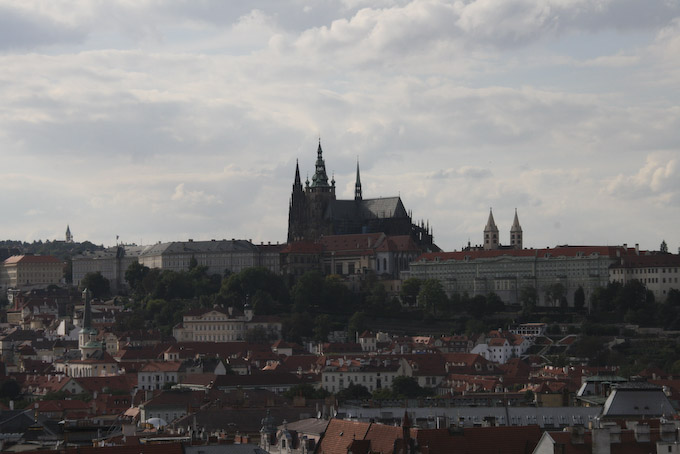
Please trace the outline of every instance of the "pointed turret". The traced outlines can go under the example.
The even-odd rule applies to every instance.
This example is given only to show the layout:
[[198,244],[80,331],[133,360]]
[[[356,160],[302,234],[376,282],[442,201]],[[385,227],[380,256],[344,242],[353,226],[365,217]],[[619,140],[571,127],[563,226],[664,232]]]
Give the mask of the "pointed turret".
[[295,175],[289,207],[288,242],[295,241],[301,239],[304,234],[306,209],[306,198],[301,181],[299,167],[299,163],[296,161]]
[[92,330],[92,320],[91,305],[90,300],[91,292],[87,288],[83,290],[82,295],[84,301],[83,324],[82,329],[87,330]]
[[355,200],[360,201],[358,200],[362,200],[362,191],[360,179],[360,176],[359,163],[357,158],[356,180],[355,185]]
[[298,190],[302,191],[302,187],[299,168],[299,164],[297,160],[296,161],[295,177],[294,179],[293,190],[294,192]]
[[325,188],[329,187],[327,175],[325,165],[322,154],[323,153],[319,139],[319,143],[317,151],[317,159],[315,165],[315,173],[312,178],[312,187],[321,187]]
[[73,238],[72,234],[70,230],[70,226],[68,224],[67,227],[65,235],[65,242],[67,243],[71,243],[73,242]]
[[515,214],[513,223],[510,232],[510,236],[511,246],[516,249],[523,249],[523,238],[522,229],[519,222],[518,218],[517,209],[515,209]]
[[499,246],[498,239],[498,235],[499,231],[495,223],[492,212],[491,208],[488,220],[484,230],[484,249],[487,250],[497,249]]
[[92,312],[90,299],[91,297],[91,293],[87,288],[81,293],[84,300],[84,305],[82,325],[79,335],[79,347],[81,354],[81,359],[85,359],[93,357],[102,351],[102,347],[101,343],[96,341],[97,332],[98,331],[92,328]]

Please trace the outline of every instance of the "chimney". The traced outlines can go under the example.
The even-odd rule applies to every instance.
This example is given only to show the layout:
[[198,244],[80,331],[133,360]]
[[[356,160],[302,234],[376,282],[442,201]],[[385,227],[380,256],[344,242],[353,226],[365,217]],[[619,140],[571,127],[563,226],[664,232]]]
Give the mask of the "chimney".
[[635,245],[635,249],[636,255],[639,255],[639,245],[637,242]]
[[611,454],[610,434],[608,428],[592,428],[592,454]]
[[576,425],[570,428],[571,436],[571,444],[584,444],[585,440],[585,429],[583,425]]
[[650,428],[648,424],[641,423],[637,423],[634,428],[634,432],[635,440],[639,443],[648,443],[651,441],[650,434]]
[[677,442],[677,428],[673,422],[662,422],[660,426],[660,436],[662,441],[669,442]]

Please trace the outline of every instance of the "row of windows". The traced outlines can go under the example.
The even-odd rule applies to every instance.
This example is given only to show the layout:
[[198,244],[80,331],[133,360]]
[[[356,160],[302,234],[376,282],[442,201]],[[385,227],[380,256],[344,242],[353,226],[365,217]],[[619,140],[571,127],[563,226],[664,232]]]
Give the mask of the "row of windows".
[[226,330],[230,331],[239,330],[239,331],[243,330],[243,326],[236,324],[227,324],[223,325],[195,325],[195,331],[215,331]]
[[640,268],[625,270],[627,269],[616,269],[612,270],[612,274],[622,274],[626,273],[633,274],[659,274],[657,273],[665,274],[666,272],[671,273],[678,273],[678,267],[674,268],[660,268],[662,269],[656,268]]

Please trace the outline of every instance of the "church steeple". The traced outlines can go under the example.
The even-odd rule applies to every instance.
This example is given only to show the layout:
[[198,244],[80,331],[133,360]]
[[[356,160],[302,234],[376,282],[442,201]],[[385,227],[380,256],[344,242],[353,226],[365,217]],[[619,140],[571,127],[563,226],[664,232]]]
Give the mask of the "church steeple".
[[325,163],[322,156],[322,150],[319,139],[319,143],[317,151],[317,159],[315,165],[315,173],[312,178],[312,182],[311,187],[322,187],[326,188],[329,187],[327,174],[326,172]]
[[513,223],[511,227],[510,236],[511,246],[516,249],[523,249],[522,235],[523,237],[522,229],[519,222],[518,218],[517,209],[515,209],[515,214]]
[[484,250],[488,250],[497,249],[499,246],[498,239],[498,235],[499,231],[495,223],[492,212],[491,207],[488,220],[484,230]]
[[67,227],[65,235],[65,242],[67,243],[71,243],[73,242],[73,238],[72,234],[70,230],[70,226],[68,224]]
[[302,191],[302,187],[299,168],[299,164],[297,160],[296,161],[295,177],[294,179],[293,190],[294,192],[299,191],[297,190]]
[[362,200],[362,191],[360,177],[359,163],[357,158],[356,180],[355,185],[355,200],[360,201],[358,200]]
[[288,242],[299,240],[304,234],[306,211],[306,198],[301,181],[299,167],[299,163],[296,161],[295,175],[289,207]]

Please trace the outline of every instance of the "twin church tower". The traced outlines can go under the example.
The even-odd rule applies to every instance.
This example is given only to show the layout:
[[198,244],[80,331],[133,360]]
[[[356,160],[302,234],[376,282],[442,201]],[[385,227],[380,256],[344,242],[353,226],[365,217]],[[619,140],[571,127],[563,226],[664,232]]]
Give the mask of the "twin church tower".
[[513,223],[510,230],[510,246],[501,246],[499,236],[499,230],[494,221],[492,210],[490,210],[488,221],[484,229],[484,239],[483,248],[484,250],[505,249],[522,249],[523,247],[522,229],[519,223],[517,211],[515,208],[515,214]]

